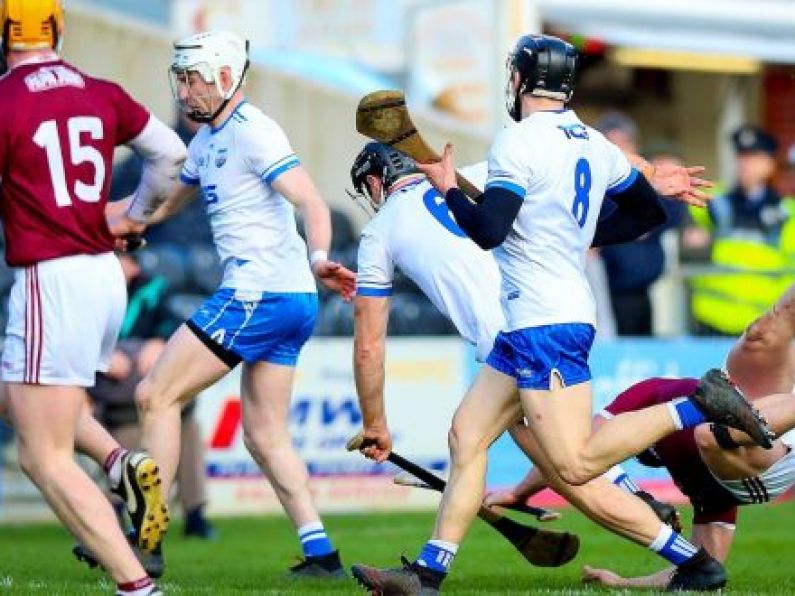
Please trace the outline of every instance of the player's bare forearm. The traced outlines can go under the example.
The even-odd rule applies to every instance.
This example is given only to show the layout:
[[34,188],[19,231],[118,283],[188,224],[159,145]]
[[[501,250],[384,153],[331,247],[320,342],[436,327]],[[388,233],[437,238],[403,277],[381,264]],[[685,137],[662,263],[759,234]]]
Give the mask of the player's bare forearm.
[[[510,492],[519,500],[525,500],[539,492],[549,485],[538,467],[533,467],[527,474]],[[518,424],[508,429],[509,433],[514,440],[526,454],[530,455],[531,451],[530,445],[526,442],[529,438],[529,430],[524,425]]]
[[710,198],[704,190],[715,186],[711,181],[698,177],[706,169],[701,166],[682,166],[675,164],[666,164],[654,166],[638,155],[624,153],[633,168],[641,172],[658,194],[664,197],[702,208],[706,206]]
[[386,428],[386,419],[384,399],[384,385],[385,381],[384,366],[384,353],[383,346],[363,346],[361,342],[354,342],[355,358],[355,380],[363,421],[364,428]]
[[330,246],[332,230],[329,209],[318,194],[316,200],[308,201],[302,209],[308,246],[310,253],[320,250],[323,251],[328,251]]
[[315,186],[307,172],[301,165],[286,172],[277,178],[273,184],[274,189],[294,205],[300,212],[303,218],[308,247],[310,254],[316,251],[328,251],[330,246],[332,232],[330,214],[328,207]]
[[640,172],[651,182],[655,171],[655,167],[642,157],[634,153],[624,152],[625,155],[633,168],[634,168]]
[[545,489],[548,485],[546,479],[537,467],[529,471],[527,475],[511,490],[519,500],[525,500]]
[[355,327],[354,344],[354,376],[365,429],[386,427],[386,419],[384,401],[385,367],[385,347],[389,302],[387,298],[357,296],[354,301],[354,323]]
[[168,197],[148,219],[147,225],[154,225],[162,222],[178,213],[198,195],[199,190],[198,186],[184,184],[181,182],[177,182],[172,189]]
[[583,581],[602,585],[610,587],[633,588],[665,588],[669,583],[676,568],[671,567],[646,576],[624,577],[611,570],[607,569],[592,568],[586,565],[583,569]]

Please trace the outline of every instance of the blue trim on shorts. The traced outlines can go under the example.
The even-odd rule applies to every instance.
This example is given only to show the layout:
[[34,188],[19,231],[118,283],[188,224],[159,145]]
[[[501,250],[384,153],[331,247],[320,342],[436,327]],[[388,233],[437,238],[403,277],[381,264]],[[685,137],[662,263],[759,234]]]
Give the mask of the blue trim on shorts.
[[582,323],[565,323],[526,328],[508,332],[500,332],[495,340],[493,348],[486,360],[487,364],[497,371],[515,378],[520,389],[550,390],[552,375],[557,372],[566,387],[589,381],[591,377],[588,358],[595,334],[594,326]]
[[317,293],[261,293],[239,292],[231,288],[220,288],[214,295],[207,299],[190,319],[191,323],[200,329],[212,340],[247,363],[262,361],[289,366],[295,366],[302,347],[312,334],[318,311]]

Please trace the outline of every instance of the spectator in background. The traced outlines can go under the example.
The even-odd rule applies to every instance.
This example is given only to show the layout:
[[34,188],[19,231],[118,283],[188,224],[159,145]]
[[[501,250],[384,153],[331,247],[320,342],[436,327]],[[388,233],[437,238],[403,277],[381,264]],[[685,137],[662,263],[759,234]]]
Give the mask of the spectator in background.
[[[664,206],[668,212],[668,223],[632,242],[602,248],[601,255],[606,269],[611,302],[618,336],[651,336],[653,332],[653,319],[650,289],[653,283],[662,275],[665,265],[665,253],[660,239],[666,228],[679,224],[683,212],[682,203],[664,201]],[[619,112],[608,112],[599,121],[595,127],[626,154],[639,154],[638,131],[637,126],[631,118]],[[665,149],[657,154],[645,156],[653,166],[656,158],[661,164],[674,162],[678,165],[684,165],[674,149]]]
[[[171,243],[186,246],[198,244],[207,245],[212,245],[212,236],[203,201],[199,200],[194,200],[184,207],[180,212],[158,225],[148,229],[145,234],[147,241],[151,244]],[[115,201],[125,198],[132,194],[137,187],[142,160],[137,154],[133,154],[119,165],[114,167],[111,188],[110,200]],[[176,123],[175,131],[186,145],[190,142],[200,125],[193,122],[181,114]]]
[[[117,346],[106,374],[98,374],[95,387],[88,391],[96,405],[98,418],[122,446],[129,449],[137,448],[140,442],[140,432],[134,396],[135,387],[151,368],[163,349],[166,340],[182,321],[171,315],[164,306],[170,291],[167,280],[160,276],[149,277],[143,273],[135,258],[128,252],[118,255],[128,284],[128,306]],[[179,495],[185,518],[184,535],[209,539],[215,535],[214,529],[205,517],[203,510],[207,500],[203,445],[197,421],[194,416],[195,404],[194,400],[183,410],[181,430],[182,440],[178,476]]]
[[[691,313],[698,327],[697,332],[708,334],[736,335],[774,304],[777,298],[795,279],[791,272],[795,264],[795,222],[791,215],[791,201],[785,200],[770,183],[776,171],[777,139],[758,127],[744,124],[730,137],[736,154],[737,181],[730,191],[715,197],[706,211],[691,213],[697,225],[707,232],[711,241],[710,263],[727,270],[692,278]],[[694,236],[691,232],[687,239],[692,243]]]
[[772,246],[776,244],[783,224],[789,216],[782,206],[782,197],[772,185],[771,181],[776,171],[776,153],[778,144],[775,138],[758,127],[745,125],[732,134],[731,139],[736,155],[736,165],[737,181],[731,190],[714,198],[706,213],[710,221],[709,227],[714,237],[719,238],[740,236]]

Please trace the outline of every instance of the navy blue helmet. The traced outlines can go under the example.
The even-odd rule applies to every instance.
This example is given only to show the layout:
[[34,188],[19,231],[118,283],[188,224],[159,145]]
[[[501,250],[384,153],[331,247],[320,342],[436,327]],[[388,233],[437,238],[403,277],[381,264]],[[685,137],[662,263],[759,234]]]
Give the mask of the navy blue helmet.
[[401,152],[387,145],[376,142],[368,142],[355,159],[351,169],[351,180],[356,192],[362,194],[369,193],[369,189],[366,185],[366,179],[369,174],[381,179],[384,188],[388,189],[400,178],[407,175],[418,173],[415,161]]
[[[523,35],[517,42],[507,61],[508,79],[506,89],[506,107],[512,118],[518,122],[521,118],[521,95],[528,93],[534,95],[568,102],[573,94],[577,55],[575,48],[568,42],[550,35]],[[519,73],[519,86],[514,88],[512,82],[514,73]]]

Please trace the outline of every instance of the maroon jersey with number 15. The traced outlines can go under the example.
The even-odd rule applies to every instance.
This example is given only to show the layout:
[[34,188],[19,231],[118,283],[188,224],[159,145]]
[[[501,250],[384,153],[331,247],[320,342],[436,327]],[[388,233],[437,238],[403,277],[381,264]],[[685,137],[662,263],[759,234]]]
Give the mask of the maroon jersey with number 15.
[[141,133],[150,118],[148,111],[135,101],[119,85],[90,77],[62,60],[48,62],[22,63],[0,78],[0,211],[6,239],[6,259],[10,266],[20,267],[55,258],[81,254],[99,254],[113,249],[113,239],[108,230],[104,213],[109,192],[114,148],[133,139]]

